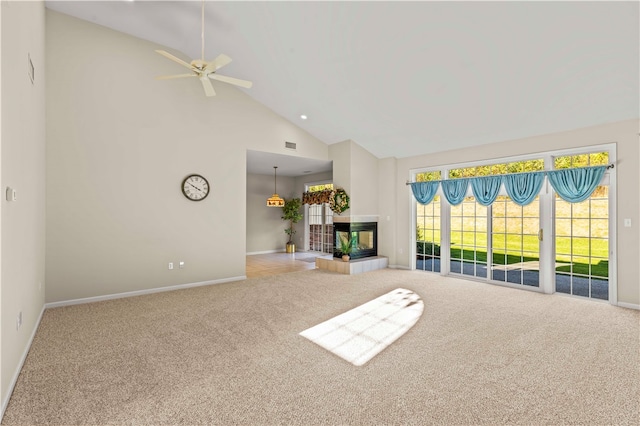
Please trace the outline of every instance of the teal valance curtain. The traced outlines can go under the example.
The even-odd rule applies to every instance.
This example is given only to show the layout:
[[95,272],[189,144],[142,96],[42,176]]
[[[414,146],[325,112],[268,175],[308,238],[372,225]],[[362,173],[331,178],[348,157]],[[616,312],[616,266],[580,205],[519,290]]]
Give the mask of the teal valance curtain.
[[505,188],[510,198],[517,204],[523,206],[530,204],[539,193],[543,183],[544,177],[544,173],[526,173],[506,175],[504,177]]
[[465,197],[467,191],[469,179],[465,178],[458,179],[446,180],[441,181],[441,185],[446,199],[452,205],[457,205],[461,203]]
[[470,182],[475,199],[483,206],[490,206],[497,197],[502,184],[511,200],[517,204],[523,206],[530,204],[540,192],[546,174],[551,185],[561,198],[569,202],[576,203],[586,200],[591,195],[602,179],[606,169],[614,166],[596,166],[589,167],[557,170],[476,177],[411,183],[412,191],[415,199],[423,205],[432,202],[440,184],[446,200],[452,205],[459,205],[465,197]]
[[552,186],[559,196],[566,201],[573,203],[581,202],[587,199],[593,192],[598,185],[602,178],[607,166],[597,166],[599,167],[584,168],[566,169],[546,172]]
[[411,188],[414,196],[418,202],[424,205],[431,203],[437,191],[439,185],[439,181],[428,181],[426,182],[416,182],[411,184]]
[[488,206],[492,204],[498,196],[503,179],[503,175],[498,175],[494,176],[487,176],[476,178],[471,180],[472,191],[478,203],[484,206]]

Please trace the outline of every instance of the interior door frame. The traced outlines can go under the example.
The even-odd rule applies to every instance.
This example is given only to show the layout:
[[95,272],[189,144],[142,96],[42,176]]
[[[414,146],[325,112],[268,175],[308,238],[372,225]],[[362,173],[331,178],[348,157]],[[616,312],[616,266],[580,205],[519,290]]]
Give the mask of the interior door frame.
[[[308,248],[310,247],[309,214],[309,205],[304,203],[304,251],[312,251]],[[322,185],[333,184],[333,180],[322,180],[324,181],[310,182],[304,184],[305,192],[308,191],[309,187],[317,185]],[[324,233],[324,219],[325,215],[323,213],[323,235]],[[324,249],[324,239],[322,244]]]

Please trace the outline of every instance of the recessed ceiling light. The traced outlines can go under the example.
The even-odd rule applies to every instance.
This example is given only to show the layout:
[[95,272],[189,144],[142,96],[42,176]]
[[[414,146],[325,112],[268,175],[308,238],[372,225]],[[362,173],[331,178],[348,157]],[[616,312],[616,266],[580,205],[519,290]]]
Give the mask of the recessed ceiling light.
[[306,120],[308,118],[307,115],[302,114],[300,117],[301,119]]

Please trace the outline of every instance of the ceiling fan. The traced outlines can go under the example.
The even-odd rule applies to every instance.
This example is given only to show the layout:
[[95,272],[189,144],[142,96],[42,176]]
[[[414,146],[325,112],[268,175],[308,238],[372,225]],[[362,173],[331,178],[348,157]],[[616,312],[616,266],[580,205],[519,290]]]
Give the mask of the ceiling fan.
[[210,79],[216,80],[246,88],[252,87],[252,82],[222,75],[217,74],[217,70],[230,63],[232,60],[228,55],[221,54],[211,61],[204,60],[204,0],[202,2],[202,30],[201,34],[202,46],[202,59],[195,59],[188,63],[177,57],[163,50],[156,50],[156,52],[190,69],[192,73],[156,77],[156,79],[168,79],[190,77],[198,77],[203,86],[206,96],[215,96],[215,92]]

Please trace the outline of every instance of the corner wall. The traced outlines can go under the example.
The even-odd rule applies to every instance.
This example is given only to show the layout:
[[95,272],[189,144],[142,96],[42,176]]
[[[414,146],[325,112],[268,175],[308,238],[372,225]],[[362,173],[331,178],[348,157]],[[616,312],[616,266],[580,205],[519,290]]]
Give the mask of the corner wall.
[[340,216],[355,218],[366,216],[378,216],[378,158],[353,141],[348,140],[329,146],[329,154],[333,162],[333,172],[334,184],[336,188],[344,188],[350,199],[350,208],[344,212]]
[[[4,2],[0,3],[1,58],[0,85],[1,89],[0,172],[1,181],[0,190],[1,246],[0,269],[0,398],[1,402],[0,417],[3,413],[24,360],[44,306],[45,268],[45,108],[45,11],[43,2]],[[17,201],[7,201],[5,194],[7,186],[17,189]],[[34,65],[35,77],[33,84],[27,72],[28,56]],[[17,330],[17,318],[22,312],[22,324]]]

